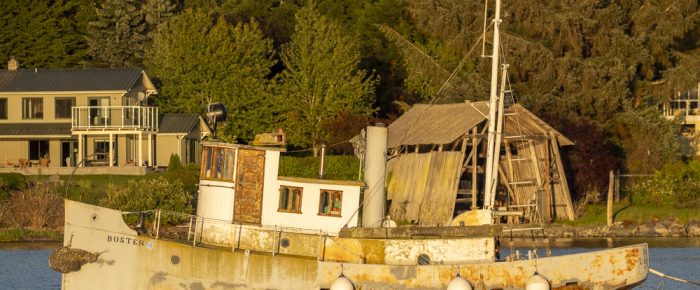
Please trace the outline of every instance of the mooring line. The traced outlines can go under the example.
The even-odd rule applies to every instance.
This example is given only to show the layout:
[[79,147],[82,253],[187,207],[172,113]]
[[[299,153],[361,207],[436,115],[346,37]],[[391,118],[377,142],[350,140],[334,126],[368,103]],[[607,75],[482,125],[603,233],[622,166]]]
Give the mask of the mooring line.
[[666,278],[672,280],[689,284],[700,286],[700,282],[692,281],[687,280],[671,276],[663,273],[654,269],[650,268],[649,267],[649,272],[658,276],[662,278]]

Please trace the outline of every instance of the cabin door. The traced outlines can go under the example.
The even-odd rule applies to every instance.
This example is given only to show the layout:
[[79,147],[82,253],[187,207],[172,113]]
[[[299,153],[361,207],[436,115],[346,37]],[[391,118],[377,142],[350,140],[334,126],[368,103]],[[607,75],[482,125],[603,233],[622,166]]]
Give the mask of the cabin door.
[[264,170],[265,152],[260,150],[243,149],[238,148],[238,159],[235,196],[234,209],[234,221],[238,222],[260,224],[261,222],[262,200],[264,177]]

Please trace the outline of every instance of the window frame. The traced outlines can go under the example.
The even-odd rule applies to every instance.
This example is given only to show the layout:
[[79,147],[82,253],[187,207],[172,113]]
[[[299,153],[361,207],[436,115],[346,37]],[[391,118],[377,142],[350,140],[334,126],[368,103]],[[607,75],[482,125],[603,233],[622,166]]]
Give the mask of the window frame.
[[[280,185],[279,193],[278,206],[278,212],[300,214],[302,213],[303,191],[303,187],[297,187],[284,185]],[[283,207],[282,199],[283,195],[283,189],[287,189],[286,198],[286,206]],[[295,196],[297,196],[297,202],[295,208],[293,201]]]
[[[4,98],[0,98],[0,120],[8,120],[8,98],[2,97]],[[3,115],[2,113],[4,113],[4,117]]]
[[231,182],[235,181],[234,171],[237,149],[223,146],[205,146],[202,148],[201,159],[202,163],[200,175],[201,179],[208,180]]
[[[55,112],[54,118],[57,119],[68,119],[72,118],[72,109],[76,104],[76,98],[74,97],[56,97],[54,100],[54,114]],[[68,107],[66,112],[69,114],[66,116],[59,116],[59,108],[63,108],[58,105],[59,101],[70,101],[68,100],[72,101],[72,104]]]
[[[342,201],[343,191],[341,190],[321,189],[319,195],[319,202],[318,215],[322,216],[337,217],[342,217],[342,207],[343,199]],[[337,207],[337,211],[333,211],[336,207],[333,204],[333,197],[339,196],[338,200],[340,201],[339,207]],[[329,204],[329,209],[327,213],[324,210],[324,204]],[[324,193],[328,193],[325,198],[324,197]],[[325,199],[326,203],[324,203],[324,199]]]
[[[33,119],[37,120],[44,119],[43,97],[23,97],[22,100],[22,119],[30,120]],[[40,100],[41,102],[41,117],[27,116],[27,113],[29,113],[29,107],[26,105],[31,104],[33,108],[34,107],[33,102],[30,102],[30,100]],[[32,112],[34,114],[31,114],[36,116],[37,112]]]
[[[27,141],[28,149],[28,160],[33,161],[37,161],[43,158],[50,156],[50,143],[48,139],[31,139]],[[34,146],[31,144],[35,144]]]

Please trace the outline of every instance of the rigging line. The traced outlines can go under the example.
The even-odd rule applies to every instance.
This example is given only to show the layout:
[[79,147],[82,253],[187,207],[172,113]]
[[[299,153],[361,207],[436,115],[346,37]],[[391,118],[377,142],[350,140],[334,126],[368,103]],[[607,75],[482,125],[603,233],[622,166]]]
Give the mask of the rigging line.
[[[412,129],[416,130],[415,125],[424,113],[431,108],[434,104],[441,96],[442,92],[450,81],[463,66],[466,62],[466,61],[478,45],[481,39],[485,38],[486,32],[485,30],[477,40],[472,46],[468,52],[460,62],[459,64],[444,83],[436,93],[434,97],[430,101],[427,108],[419,113],[417,117],[413,122],[412,126],[407,129],[400,140],[397,144],[401,145],[407,136],[412,133]],[[494,24],[492,23],[486,28],[489,29]],[[422,52],[420,49],[416,48],[417,49]]]
[[[379,184],[381,183],[377,183],[372,187],[374,188],[369,189],[369,195],[367,199],[363,199],[362,203],[358,206],[356,210],[351,214],[346,222],[343,227],[345,228],[356,214],[358,214],[360,209],[364,207],[374,196],[378,191],[379,193]],[[386,176],[386,165],[383,172],[380,176]]]
[[649,268],[649,272],[662,278],[666,278],[672,280],[693,285],[700,286],[700,282],[687,280],[672,276],[666,274],[651,268]]
[[[299,152],[310,151],[314,149],[312,148],[309,148],[305,149],[295,150],[289,151],[285,151],[285,153],[295,153]],[[346,139],[348,140],[341,141],[330,145],[326,145],[326,147],[333,147],[341,144],[346,143],[351,141],[351,139]]]

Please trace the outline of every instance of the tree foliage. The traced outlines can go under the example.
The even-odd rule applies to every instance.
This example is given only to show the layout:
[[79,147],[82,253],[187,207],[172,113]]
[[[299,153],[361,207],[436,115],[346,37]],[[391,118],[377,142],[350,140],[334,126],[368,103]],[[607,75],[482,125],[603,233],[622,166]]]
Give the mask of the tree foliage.
[[0,6],[0,55],[0,66],[5,67],[9,59],[13,56],[20,62],[20,66],[26,68],[68,68],[78,66],[85,55],[87,47],[86,41],[83,37],[85,20],[91,12],[84,7],[89,6],[90,1],[82,0],[64,0],[52,1],[36,0],[28,1],[6,0]]
[[90,22],[88,32],[89,54],[90,58],[89,65],[100,67],[138,67],[142,65],[145,49],[150,43],[154,32],[158,30],[158,26],[163,23],[171,16],[175,6],[168,0],[149,0],[145,1],[133,0],[105,0],[98,4],[95,4],[96,20]]
[[220,136],[231,139],[238,138],[251,141],[254,133],[269,130],[271,119],[271,108],[265,105],[268,101],[268,76],[270,69],[274,64],[272,42],[263,36],[256,22],[231,24],[224,17],[216,17],[199,10],[187,10],[168,22],[155,37],[153,44],[146,53],[146,66],[151,75],[161,83],[162,87],[157,101],[162,110],[168,112],[203,112],[209,102],[223,102],[228,110],[229,120],[221,128]]
[[371,105],[374,99],[374,89],[376,80],[366,72],[358,68],[360,60],[360,54],[353,37],[343,33],[344,29],[339,23],[320,14],[312,2],[297,12],[295,31],[290,40],[283,48],[281,58],[286,69],[280,74],[281,89],[279,102],[283,113],[285,127],[289,142],[302,146],[315,145],[327,137],[324,128],[324,124],[342,113],[359,114],[369,114],[373,111]]

